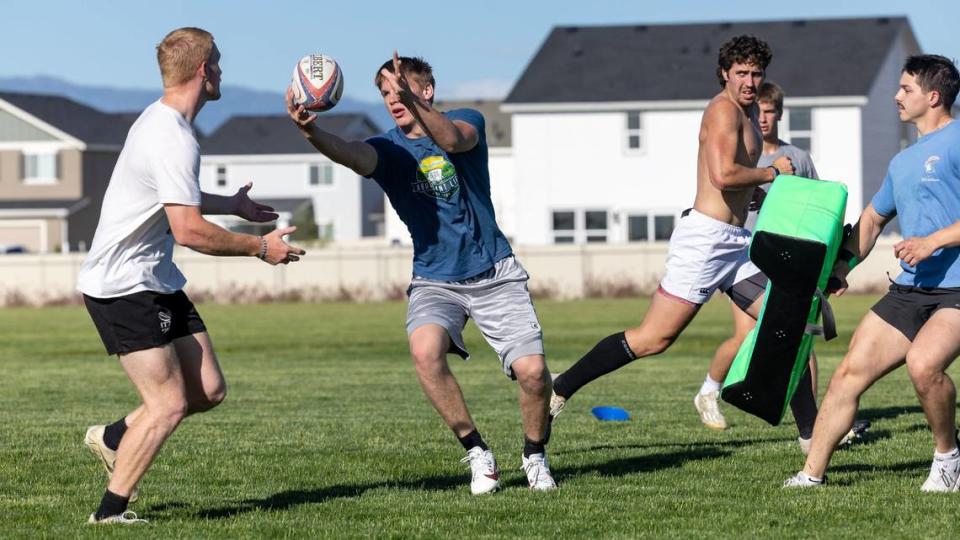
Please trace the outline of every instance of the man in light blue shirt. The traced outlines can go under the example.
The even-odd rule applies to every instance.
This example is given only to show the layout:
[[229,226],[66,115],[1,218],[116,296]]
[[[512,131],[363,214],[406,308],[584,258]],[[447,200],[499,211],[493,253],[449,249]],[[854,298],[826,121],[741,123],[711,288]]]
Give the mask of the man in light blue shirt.
[[904,240],[894,245],[894,256],[900,259],[903,271],[891,285],[889,292],[864,316],[851,341],[849,350],[833,376],[816,421],[811,448],[803,470],[786,482],[787,487],[823,486],[825,473],[835,445],[852,425],[860,397],[875,381],[905,363],[935,440],[935,453],[929,476],[920,489],[926,492],[956,492],[960,483],[960,455],[955,424],[956,389],[946,370],[960,351],[960,122],[954,122],[950,112],[960,87],[960,73],[951,61],[941,56],[925,55],[910,57],[904,67],[895,99],[901,120],[917,125],[919,141],[896,155],[891,162],[885,180],[842,247],[833,275],[840,280],[838,295],[846,289],[846,276],[857,261],[868,256],[884,226],[898,216]]

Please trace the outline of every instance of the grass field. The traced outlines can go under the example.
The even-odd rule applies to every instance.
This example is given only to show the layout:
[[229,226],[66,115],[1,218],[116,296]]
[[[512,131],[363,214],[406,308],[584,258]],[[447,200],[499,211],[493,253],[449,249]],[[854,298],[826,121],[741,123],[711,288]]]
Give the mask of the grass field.
[[[519,465],[522,439],[515,386],[502,375],[494,355],[471,325],[466,338],[475,358],[466,363],[450,358],[481,431],[499,459],[504,489],[492,496],[471,497],[461,449],[421,394],[408,357],[403,326],[404,303],[228,306],[201,305],[230,385],[226,402],[213,412],[187,419],[167,445],[141,486],[141,500],[131,508],[152,522],[146,529],[86,527],[83,523],[98,502],[105,484],[101,469],[80,443],[87,425],[114,420],[135,404],[134,392],[114,359],[105,357],[91,322],[81,307],[0,310],[2,376],[0,390],[0,537],[156,536],[163,537],[485,537],[562,538],[574,537],[775,538],[957,538],[960,530],[956,516],[960,498],[919,493],[932,454],[932,440],[904,370],[894,373],[864,396],[860,416],[874,421],[864,443],[837,453],[826,490],[786,491],[779,486],[803,464],[792,419],[775,428],[728,406],[724,408],[732,427],[722,434],[703,429],[691,404],[714,348],[730,331],[727,302],[713,301],[672,349],[659,358],[642,360],[582,390],[558,420],[549,453],[560,489],[552,493],[530,493]],[[538,302],[552,370],[564,369],[602,337],[638,321],[646,300]],[[835,300],[841,338],[819,346],[822,393],[856,323],[874,298],[847,297]],[[634,415],[628,423],[599,423],[588,412],[600,403],[624,406]]]

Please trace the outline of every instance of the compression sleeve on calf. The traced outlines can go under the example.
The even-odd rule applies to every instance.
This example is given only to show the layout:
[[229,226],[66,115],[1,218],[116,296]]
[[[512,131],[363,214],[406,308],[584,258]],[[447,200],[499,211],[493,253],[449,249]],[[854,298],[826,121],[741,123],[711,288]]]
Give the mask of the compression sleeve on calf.
[[620,368],[636,359],[635,355],[627,343],[624,331],[604,338],[596,344],[594,348],[585,355],[575,364],[556,378],[553,385],[555,394],[568,399],[583,386],[601,376]]

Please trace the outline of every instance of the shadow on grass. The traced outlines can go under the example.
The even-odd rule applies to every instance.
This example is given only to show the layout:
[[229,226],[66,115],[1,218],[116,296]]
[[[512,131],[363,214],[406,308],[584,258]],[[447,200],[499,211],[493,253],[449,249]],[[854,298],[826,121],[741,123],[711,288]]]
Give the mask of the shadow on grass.
[[587,447],[567,449],[563,451],[554,452],[553,454],[560,455],[610,450],[630,449],[635,450],[645,450],[663,448],[688,448],[694,451],[707,450],[711,449],[715,450],[719,447],[727,447],[736,448],[765,443],[778,443],[795,440],[791,438],[774,437],[770,438],[761,438],[721,441],[699,442],[670,442],[646,444],[600,444]]
[[[248,499],[228,506],[198,511],[195,516],[206,519],[222,519],[253,511],[279,511],[306,504],[319,504],[333,499],[358,497],[371,490],[382,489],[394,489],[424,491],[462,490],[465,485],[465,476],[435,476],[416,480],[350,485],[339,485],[307,490],[288,490],[279,492],[260,499]],[[572,477],[597,473],[607,476],[623,476],[679,467],[689,461],[727,457],[731,453],[714,447],[707,447],[682,451],[618,459],[575,467],[567,467],[554,470],[554,474],[561,482]],[[151,512],[182,508],[182,503],[170,503],[150,507]],[[525,486],[525,479],[518,477],[502,483],[504,487]]]
[[731,452],[719,449],[716,445],[706,445],[701,447],[681,451],[616,459],[603,462],[586,464],[578,467],[561,467],[554,470],[555,475],[561,479],[596,473],[606,477],[630,475],[680,467],[687,462],[699,460],[724,458],[730,456]]
[[367,491],[386,488],[392,489],[440,491],[463,487],[465,479],[463,475],[455,476],[438,476],[408,481],[386,481],[367,484],[349,485],[336,485],[323,488],[304,490],[288,490],[279,492],[260,499],[248,499],[229,506],[199,511],[195,516],[207,519],[220,519],[257,510],[263,511],[284,510],[304,504],[317,504],[333,499],[359,497]]
[[930,466],[930,461],[918,461],[901,462],[885,465],[867,464],[859,463],[847,464],[831,467],[831,471],[848,473],[859,472],[913,472],[929,470]]
[[908,414],[923,414],[922,408],[918,405],[912,406],[897,406],[874,408],[860,409],[857,413],[857,418],[872,421],[883,419],[891,419]]

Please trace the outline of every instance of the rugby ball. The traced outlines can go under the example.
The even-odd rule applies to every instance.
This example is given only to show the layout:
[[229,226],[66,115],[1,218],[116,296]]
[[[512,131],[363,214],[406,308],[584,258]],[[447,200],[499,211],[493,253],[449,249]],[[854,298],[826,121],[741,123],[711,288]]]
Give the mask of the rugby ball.
[[343,77],[340,67],[332,57],[324,54],[311,54],[300,59],[294,70],[291,85],[295,104],[302,105],[308,110],[317,111],[324,111],[330,109],[336,105],[341,96],[343,88]]

